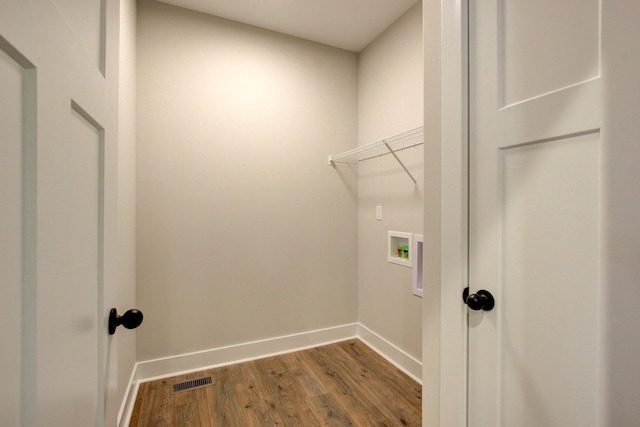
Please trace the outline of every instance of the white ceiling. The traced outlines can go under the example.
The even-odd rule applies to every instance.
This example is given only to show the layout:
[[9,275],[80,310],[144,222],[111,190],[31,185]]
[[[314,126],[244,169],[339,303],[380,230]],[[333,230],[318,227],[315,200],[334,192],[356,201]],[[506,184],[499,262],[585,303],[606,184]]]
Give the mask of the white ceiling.
[[359,52],[419,0],[158,0],[166,3],[286,34],[355,52]]

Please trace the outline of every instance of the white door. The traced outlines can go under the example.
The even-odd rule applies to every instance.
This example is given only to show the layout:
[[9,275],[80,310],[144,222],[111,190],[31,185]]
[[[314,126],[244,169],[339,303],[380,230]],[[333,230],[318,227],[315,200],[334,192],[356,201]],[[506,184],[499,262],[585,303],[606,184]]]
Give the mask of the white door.
[[109,394],[116,358],[111,356],[112,340],[107,337],[106,320],[114,296],[112,291],[115,206],[115,134],[117,126],[117,63],[112,63],[117,56],[118,2],[53,0],[1,0],[0,6],[0,312],[2,327],[0,331],[0,376],[3,380],[0,395],[0,426],[98,426],[116,423]]
[[593,427],[601,425],[602,325],[602,280],[603,162],[600,0],[471,0],[469,8],[470,91],[469,282],[472,295],[482,288],[492,293],[497,304],[492,311],[469,311],[468,426]]

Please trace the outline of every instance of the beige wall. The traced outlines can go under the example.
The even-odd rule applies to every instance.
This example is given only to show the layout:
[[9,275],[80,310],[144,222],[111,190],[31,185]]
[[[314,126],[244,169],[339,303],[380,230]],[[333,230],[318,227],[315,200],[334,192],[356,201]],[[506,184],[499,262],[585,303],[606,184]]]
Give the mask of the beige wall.
[[[415,185],[391,155],[360,162],[358,183],[359,281],[359,319],[362,324],[415,358],[421,360],[422,299],[413,295],[411,268],[387,262],[387,230],[422,234],[423,213],[423,146],[402,151],[398,154],[419,183]],[[358,109],[358,140],[361,145],[379,140],[423,125],[423,47],[421,3],[418,3],[382,34],[360,54],[359,62]],[[383,221],[375,220],[375,208],[382,205]]]
[[323,328],[357,321],[357,197],[354,183],[327,165],[327,155],[355,147],[357,140],[357,58],[355,54],[146,0],[138,4],[138,25],[137,298],[146,320],[138,332],[138,361]]

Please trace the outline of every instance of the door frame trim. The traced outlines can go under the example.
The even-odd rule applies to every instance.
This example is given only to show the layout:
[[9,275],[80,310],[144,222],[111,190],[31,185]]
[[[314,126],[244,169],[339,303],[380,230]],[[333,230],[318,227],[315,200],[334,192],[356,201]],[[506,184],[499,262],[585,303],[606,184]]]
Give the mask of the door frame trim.
[[441,98],[441,247],[441,303],[440,320],[441,324],[440,407],[440,425],[467,427],[467,357],[468,351],[467,328],[467,308],[462,302],[461,295],[468,282],[468,170],[469,117],[468,84],[469,80],[468,57],[468,0],[456,0],[442,2]]

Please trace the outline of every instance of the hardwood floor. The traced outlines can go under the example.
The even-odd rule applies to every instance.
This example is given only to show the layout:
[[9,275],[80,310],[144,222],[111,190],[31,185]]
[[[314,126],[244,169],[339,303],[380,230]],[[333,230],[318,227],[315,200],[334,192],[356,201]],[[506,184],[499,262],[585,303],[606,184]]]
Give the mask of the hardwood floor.
[[[221,426],[242,427],[265,426],[421,426],[421,386],[357,339],[283,355],[199,372],[141,384],[129,427],[190,426]],[[186,390],[174,392],[174,385],[211,376],[211,383]]]

